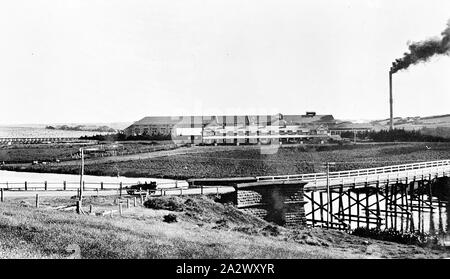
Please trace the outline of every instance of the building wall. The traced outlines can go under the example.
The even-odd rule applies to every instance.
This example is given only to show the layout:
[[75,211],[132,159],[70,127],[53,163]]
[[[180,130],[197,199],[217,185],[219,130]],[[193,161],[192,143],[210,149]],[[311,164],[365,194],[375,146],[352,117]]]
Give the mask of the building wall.
[[157,124],[153,125],[132,125],[126,129],[125,128],[125,133],[127,136],[134,135],[145,135],[143,134],[150,135],[170,135],[173,129],[173,125],[163,124]]

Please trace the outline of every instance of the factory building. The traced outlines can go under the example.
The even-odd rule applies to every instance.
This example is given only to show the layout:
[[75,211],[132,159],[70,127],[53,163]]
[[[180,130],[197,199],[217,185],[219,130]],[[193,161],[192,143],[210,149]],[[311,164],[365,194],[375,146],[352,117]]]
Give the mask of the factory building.
[[244,144],[296,142],[306,139],[315,138],[326,138],[330,136],[329,127],[336,124],[332,115],[317,115],[313,112],[309,112],[304,115],[284,115],[280,114],[270,115],[233,115],[211,116],[163,116],[145,117],[125,129],[125,135],[130,136],[144,135],[151,136],[155,136],[159,135],[170,136],[172,140],[181,143],[227,144]]
[[331,135],[341,135],[342,133],[346,133],[350,132],[352,133],[359,134],[374,131],[373,126],[363,123],[356,123],[344,122],[338,124],[331,127],[330,127],[329,131]]

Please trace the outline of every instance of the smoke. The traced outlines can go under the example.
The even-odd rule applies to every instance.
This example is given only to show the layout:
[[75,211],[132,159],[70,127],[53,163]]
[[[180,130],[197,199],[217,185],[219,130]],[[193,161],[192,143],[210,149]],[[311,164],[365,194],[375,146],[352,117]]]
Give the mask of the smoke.
[[450,55],[450,19],[447,24],[447,28],[441,33],[442,38],[435,38],[423,41],[412,43],[408,45],[409,52],[404,53],[403,57],[395,60],[392,64],[391,73],[394,73],[400,70],[407,69],[410,65],[428,61],[432,56],[437,55]]

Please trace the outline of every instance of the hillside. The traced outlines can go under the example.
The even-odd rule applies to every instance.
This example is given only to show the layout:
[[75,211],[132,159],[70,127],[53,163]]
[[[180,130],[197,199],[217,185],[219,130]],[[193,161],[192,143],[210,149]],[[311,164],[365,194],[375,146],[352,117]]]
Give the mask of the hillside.
[[[403,128],[409,130],[416,129],[429,128],[446,127],[450,127],[450,114],[445,114],[447,115],[442,115],[422,117],[417,116],[415,117],[394,117],[394,124],[396,128]],[[388,127],[390,119],[384,119],[382,120],[376,120],[369,123],[372,125],[380,125]]]
[[104,132],[108,132],[112,133],[116,132],[116,130],[110,127],[103,125],[104,126],[86,125],[78,125],[74,126],[64,125],[58,125],[56,126],[46,126],[46,129],[55,130],[60,130],[79,131],[85,131]]
[[[161,197],[146,205],[154,208],[137,207],[126,210],[123,217],[105,217],[85,215],[77,215],[72,212],[62,212],[52,209],[50,205],[73,203],[74,201],[58,199],[43,200],[41,208],[37,209],[31,206],[32,200],[11,200],[0,204],[0,258],[70,258],[72,253],[65,250],[69,247],[80,247],[79,255],[83,258],[434,258],[449,257],[449,252],[414,246],[408,246],[358,237],[339,231],[306,228],[291,230],[272,225],[258,218],[247,215],[231,206],[219,204],[206,197]],[[98,197],[85,200],[85,206],[92,204],[96,207],[110,208],[115,207],[111,198]],[[177,222],[169,223],[162,221],[168,213],[176,215]]]

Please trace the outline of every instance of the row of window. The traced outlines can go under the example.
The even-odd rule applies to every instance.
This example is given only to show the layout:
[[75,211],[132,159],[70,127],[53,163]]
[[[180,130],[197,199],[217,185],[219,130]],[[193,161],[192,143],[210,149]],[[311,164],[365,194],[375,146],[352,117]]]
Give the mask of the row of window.
[[134,131],[134,133],[139,135],[140,134],[142,133],[144,135],[150,135],[163,134],[167,134],[171,132],[171,129],[162,128],[156,129],[158,128],[150,128],[152,129],[146,128],[142,129],[138,128],[135,128]]
[[[161,127],[159,128],[134,128],[133,132],[137,135],[143,134],[144,135],[171,134],[172,130],[173,129]],[[315,130],[313,129],[308,131],[306,130],[278,130],[279,134],[284,135],[297,135],[318,134],[328,134],[328,130],[322,129]],[[204,135],[219,135],[223,134],[223,131],[216,131],[207,129],[209,130],[204,130]],[[239,130],[241,131],[228,131],[225,133],[234,133],[243,134],[251,131],[245,131]],[[252,131],[258,133],[268,133],[271,131]]]

